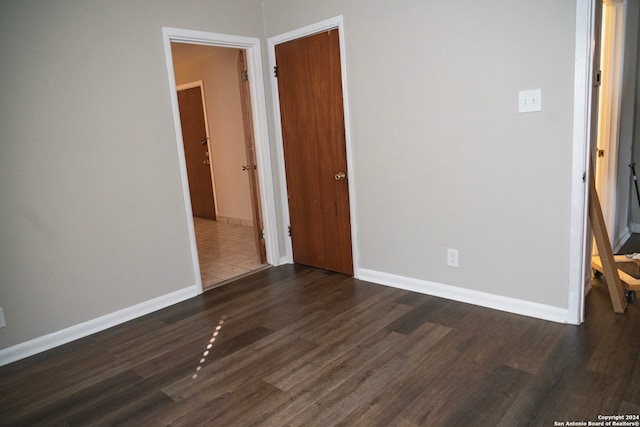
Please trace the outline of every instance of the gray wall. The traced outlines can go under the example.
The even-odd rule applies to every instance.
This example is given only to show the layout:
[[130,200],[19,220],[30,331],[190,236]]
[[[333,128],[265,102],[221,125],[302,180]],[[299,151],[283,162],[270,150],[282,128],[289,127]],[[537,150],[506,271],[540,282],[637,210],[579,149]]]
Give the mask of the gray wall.
[[161,27],[166,26],[258,37],[263,33],[261,6],[255,1],[193,0],[179,2],[151,0],[85,1],[4,1],[0,2],[0,126],[0,245],[0,306],[4,308],[7,326],[0,330],[1,349],[194,285],[195,279],[191,261]]
[[[568,299],[570,185],[571,163],[575,24],[575,1],[445,1],[404,0],[398,3],[379,0],[326,1],[296,0],[267,0],[264,7],[267,36],[272,36],[340,14],[344,15],[346,50],[355,165],[357,215],[361,268],[378,271],[566,308]],[[518,90],[542,88],[542,113],[522,114],[517,113]],[[460,250],[460,266],[457,270],[446,266],[446,247]]]
[[620,129],[620,139],[618,189],[618,203],[617,207],[618,225],[618,231],[630,224],[633,232],[640,232],[640,209],[628,166],[630,162],[628,156],[632,153],[632,161],[636,163],[636,172],[640,174],[640,107],[639,103],[640,83],[640,58],[638,54],[640,31],[640,2],[636,0],[627,0],[627,8],[625,46],[625,56]]
[[[575,21],[575,1],[483,1],[283,0],[253,1],[60,1],[52,2],[3,1],[0,5],[0,109],[0,184],[2,253],[0,260],[0,306],[4,307],[8,326],[0,330],[0,349],[193,285],[193,280],[161,32],[162,25],[254,37],[270,36],[341,14],[345,17],[348,76],[354,150],[357,217],[361,267],[373,270],[564,308],[568,305],[569,241]],[[517,114],[518,90],[542,88],[543,112],[530,114]],[[446,266],[446,247],[460,250],[460,268]]]

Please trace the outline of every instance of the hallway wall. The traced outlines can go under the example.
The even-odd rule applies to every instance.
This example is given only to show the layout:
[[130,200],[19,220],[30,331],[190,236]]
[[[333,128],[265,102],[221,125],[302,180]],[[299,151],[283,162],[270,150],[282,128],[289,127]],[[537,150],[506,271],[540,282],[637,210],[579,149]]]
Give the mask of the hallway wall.
[[192,60],[175,65],[176,83],[179,85],[199,80],[203,81],[209,126],[211,153],[216,188],[217,212],[219,219],[227,218],[245,225],[253,225],[248,173],[240,168],[247,164],[237,67],[238,50],[234,49],[205,46],[197,46],[203,52]]
[[640,232],[640,205],[635,190],[628,165],[632,161],[637,164],[636,170],[640,175],[640,56],[638,52],[640,45],[640,0],[627,0],[627,14],[625,44],[625,56],[620,131],[620,156],[618,181],[619,189],[618,194],[619,202],[617,207],[619,222],[617,229],[618,234],[626,226],[636,233]]

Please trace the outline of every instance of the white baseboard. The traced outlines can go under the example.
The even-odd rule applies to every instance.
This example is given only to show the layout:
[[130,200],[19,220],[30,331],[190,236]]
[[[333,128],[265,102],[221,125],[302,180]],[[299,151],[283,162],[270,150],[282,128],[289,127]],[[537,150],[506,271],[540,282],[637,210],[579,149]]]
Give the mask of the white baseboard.
[[615,238],[613,247],[613,251],[614,253],[618,253],[619,251],[631,236],[631,232],[629,228],[630,227],[625,227],[625,229]]
[[629,226],[631,233],[640,233],[640,224],[638,223],[631,223]]
[[568,309],[561,308],[522,300],[486,293],[432,282],[365,269],[359,269],[358,279],[375,283],[434,296],[521,315],[561,323],[568,323]]
[[5,365],[93,334],[153,312],[183,301],[199,294],[196,286],[182,289],[124,309],[75,325],[53,333],[49,334],[0,350],[0,367]]
[[235,225],[252,226],[253,226],[253,219],[240,218],[217,215],[216,217],[216,221]]
[[280,258],[277,265],[293,264],[293,261],[289,258],[285,256]]

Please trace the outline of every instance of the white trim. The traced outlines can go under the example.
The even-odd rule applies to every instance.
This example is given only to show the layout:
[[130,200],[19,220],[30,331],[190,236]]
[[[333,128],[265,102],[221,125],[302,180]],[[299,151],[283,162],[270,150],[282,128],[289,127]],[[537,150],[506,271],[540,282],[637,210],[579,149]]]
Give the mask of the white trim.
[[[281,116],[277,81],[274,74],[272,77],[272,101],[274,114],[275,140],[276,155],[278,163],[279,181],[280,194],[283,196],[280,198],[281,204],[282,222],[281,226],[283,231],[288,230],[290,223],[290,217],[287,197],[286,174],[284,162],[284,153],[281,120]],[[282,259],[287,263],[293,263],[293,256],[292,241],[287,231],[284,240],[285,244],[285,253]],[[274,70],[275,64],[275,44],[271,38],[268,41],[268,50],[269,70]]]
[[238,225],[254,227],[254,223],[253,218],[247,218],[231,217],[219,215],[216,215],[216,221],[234,225]]
[[198,295],[200,291],[195,285],[141,303],[61,330],[0,350],[0,367],[5,365],[53,348],[107,329],[183,301]]
[[202,104],[202,109],[204,117],[205,131],[205,135],[207,143],[207,148],[209,155],[210,174],[212,183],[212,193],[214,204],[214,210],[217,218],[217,213],[219,212],[218,205],[218,201],[215,182],[215,175],[213,169],[213,164],[211,155],[212,151],[208,119],[204,88],[204,84],[202,80],[198,80],[177,86],[176,90],[180,91],[199,87],[200,89]]
[[578,324],[584,322],[584,302],[587,271],[590,271],[590,254],[586,254],[587,238],[588,234],[587,230],[588,204],[586,178],[590,172],[588,152],[590,131],[591,92],[591,67],[593,59],[593,21],[595,0],[577,0],[574,86],[573,143],[572,156],[571,195],[569,263],[568,312],[567,323]]
[[[349,193],[353,265],[355,278],[359,278],[359,255],[358,244],[355,175],[349,104],[349,97],[347,80],[346,49],[344,30],[343,16],[340,15],[332,18],[268,38],[268,49],[270,70],[276,66],[275,53],[275,45],[332,29],[338,29],[340,54],[342,84],[346,153]],[[276,147],[280,177],[280,192],[285,196],[281,198],[282,202],[283,224],[282,230],[287,230],[290,220],[287,194],[280,109],[277,79],[272,72],[272,95],[276,141]],[[285,237],[286,246],[284,259],[289,263],[293,263],[293,254],[291,238],[287,233]]]
[[263,74],[260,46],[260,39],[255,38],[181,29],[168,27],[162,27],[166,61],[176,136],[178,153],[190,242],[191,246],[193,268],[199,283],[200,293],[202,288],[193,221],[189,198],[189,193],[181,131],[171,48],[171,42],[205,45],[241,49],[246,50],[248,76],[251,95],[251,107],[253,118],[253,127],[255,143],[257,168],[266,248],[267,263],[273,265],[279,265],[280,261],[276,215],[273,177],[271,166]]
[[360,280],[362,280],[406,290],[484,307],[517,314],[541,319],[561,323],[568,323],[568,310],[561,308],[487,293],[442,284],[418,279],[412,278],[366,269],[360,269]]
[[627,241],[631,236],[630,228],[629,227],[625,227],[619,235],[615,237],[613,248],[614,253],[618,253],[622,247]]

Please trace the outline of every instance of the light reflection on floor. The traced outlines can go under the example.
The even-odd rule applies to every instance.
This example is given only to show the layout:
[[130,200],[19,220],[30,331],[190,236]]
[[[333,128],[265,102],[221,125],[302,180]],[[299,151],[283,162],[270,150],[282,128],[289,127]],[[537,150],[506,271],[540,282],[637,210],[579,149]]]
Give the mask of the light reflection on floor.
[[206,357],[209,355],[215,341],[221,329],[224,322],[225,316],[223,316],[216,327],[208,344],[202,356],[196,369],[196,373],[193,374],[192,378],[195,379],[198,377],[198,372],[202,369],[202,365],[206,362]]

